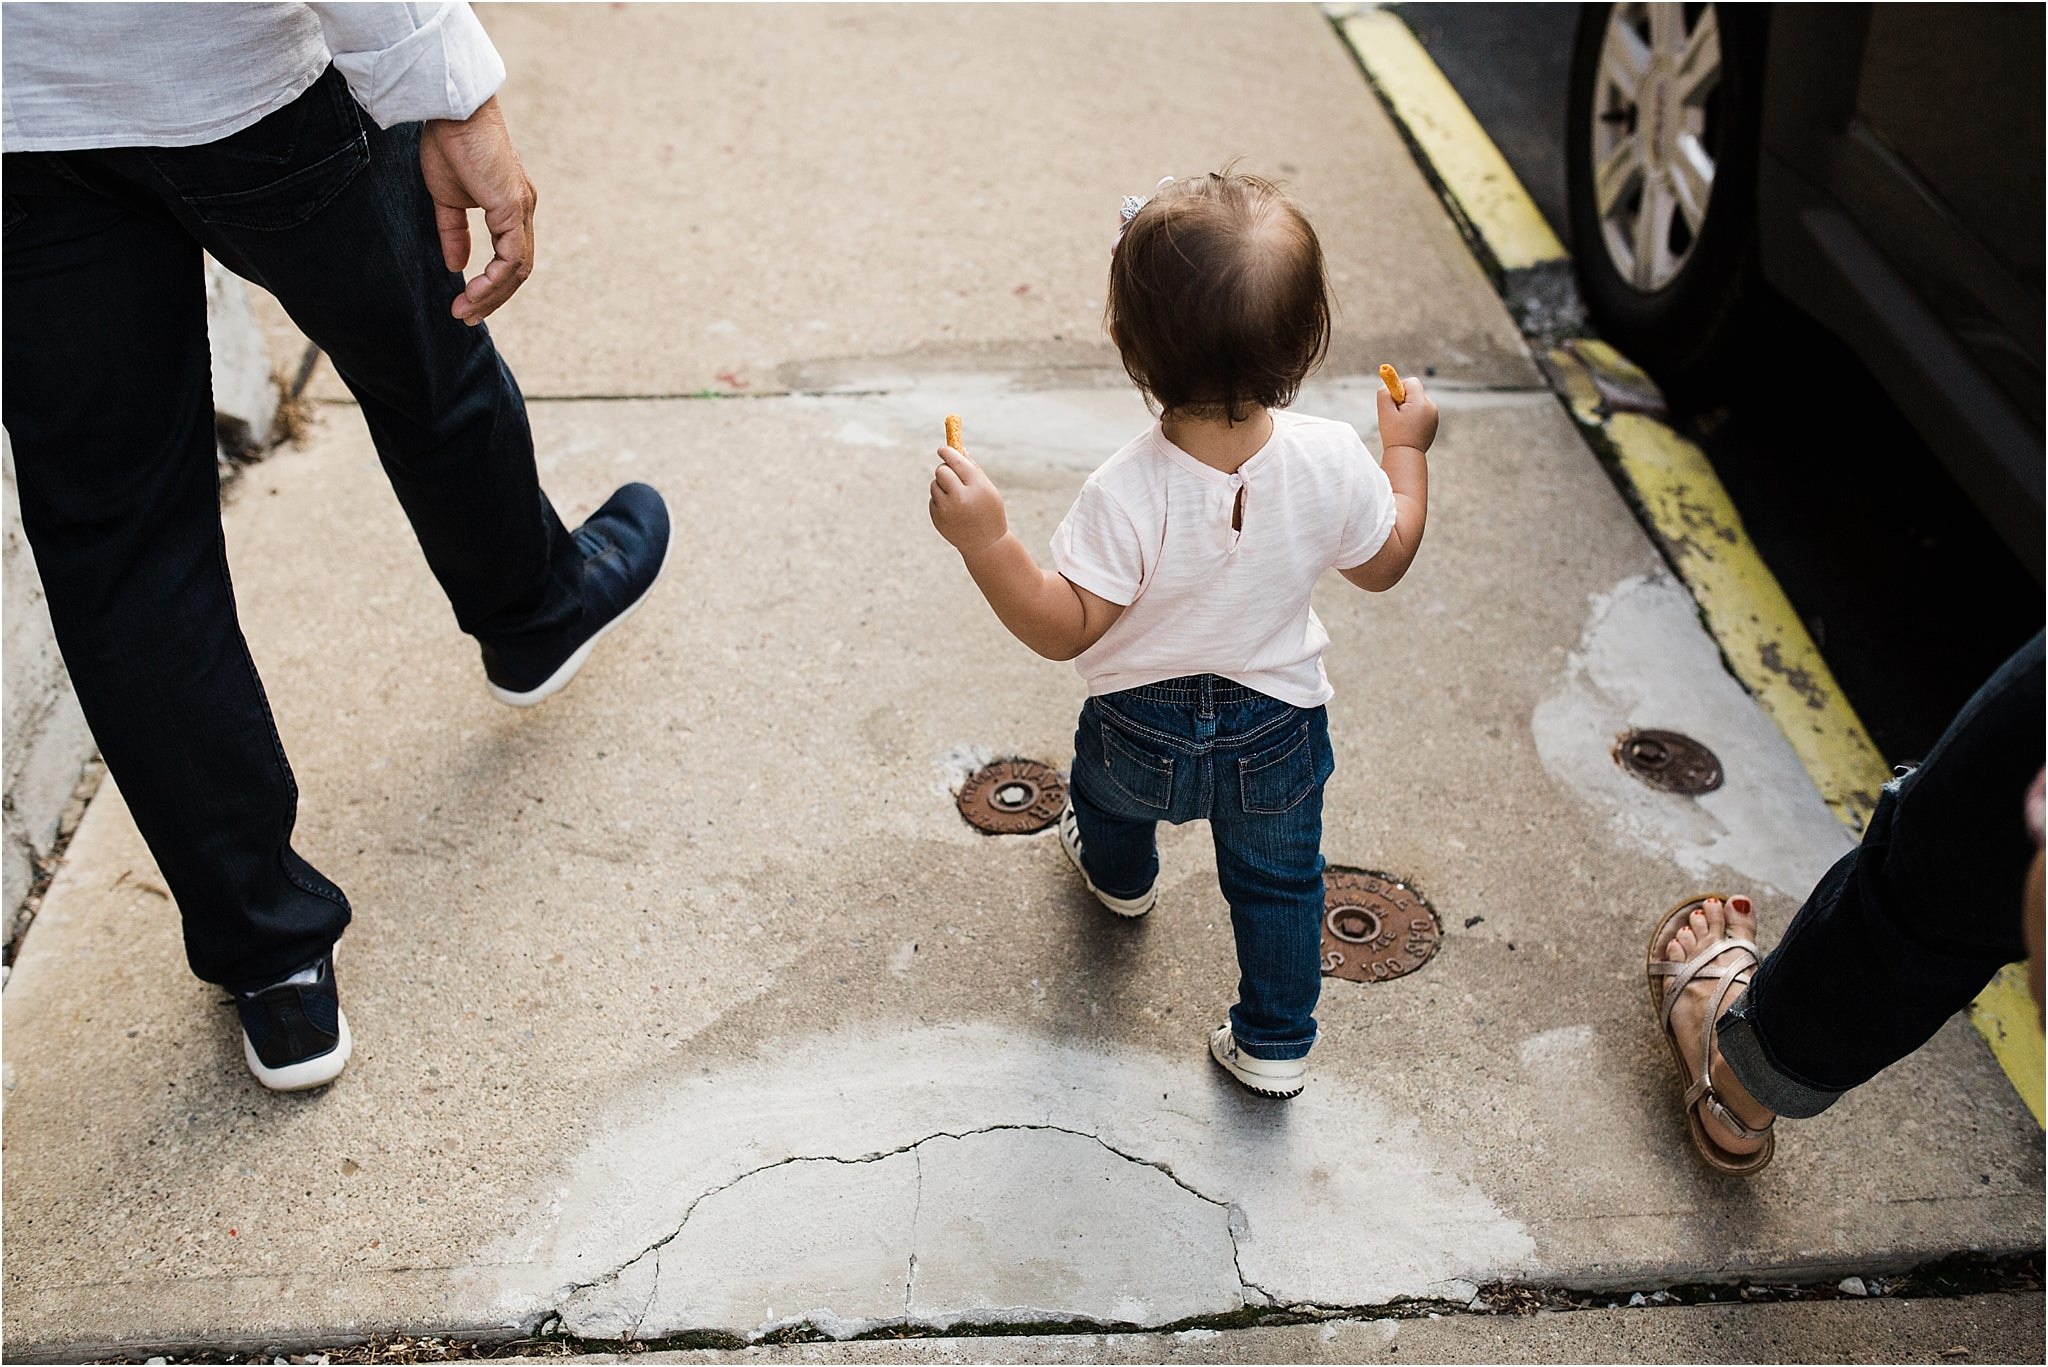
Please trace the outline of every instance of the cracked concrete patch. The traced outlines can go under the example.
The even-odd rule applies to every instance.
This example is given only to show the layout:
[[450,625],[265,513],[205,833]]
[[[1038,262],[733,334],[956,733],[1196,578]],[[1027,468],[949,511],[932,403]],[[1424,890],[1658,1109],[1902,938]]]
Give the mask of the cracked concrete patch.
[[[1733,872],[1753,891],[1763,887],[1798,901],[1853,842],[1820,801],[1791,747],[1726,669],[1686,590],[1662,573],[1629,577],[1589,602],[1586,626],[1559,688],[1536,708],[1530,725],[1545,769],[1590,807],[1607,813],[1610,829],[1640,848],[1672,859],[1697,878],[1712,879]],[[1656,791],[1632,779],[1611,757],[1613,741],[1632,727],[1680,731],[1705,743],[1721,760],[1726,779],[1720,789],[1694,798]]]
[[1105,1322],[1151,1324],[1237,1309],[1244,1303],[1227,1205],[1191,1189],[1161,1170],[1111,1150],[1096,1139],[1058,1130],[1029,1129],[938,1139],[924,1147],[924,1206],[932,1233],[921,1246],[910,1308],[914,1317],[941,1323],[960,1321],[959,1304],[982,1304],[974,1318],[1030,1319],[1075,1317]]
[[564,1331],[592,1338],[625,1338],[634,1335],[645,1318],[656,1290],[661,1250],[650,1249],[615,1273],[578,1292],[561,1308]]
[[[897,1322],[933,1326],[1040,1319],[1154,1326],[1268,1301],[1374,1304],[1398,1297],[1453,1294],[1522,1265],[1535,1250],[1527,1233],[1458,1172],[1460,1155],[1421,1142],[1416,1125],[1367,1091],[1324,1083],[1284,1108],[1243,1096],[1196,1059],[1093,1050],[977,1025],[804,1041],[774,1065],[743,1064],[615,1099],[595,1142],[554,1194],[547,1227],[507,1237],[508,1258],[535,1249],[533,1263],[501,1270],[501,1312],[532,1319],[558,1308],[568,1331],[594,1337],[719,1330],[753,1337],[802,1320],[838,1337]],[[651,1294],[639,1264],[659,1254]]]
[[635,1261],[657,1266],[650,1291],[642,1292],[637,1278],[582,1292],[562,1309],[564,1330],[587,1337],[616,1336],[604,1328],[638,1305],[630,1326],[639,1337],[657,1337],[690,1327],[746,1325],[756,1334],[803,1321],[865,1325],[902,1316],[918,1187],[915,1155],[898,1152],[867,1163],[801,1160],[778,1164],[745,1176],[696,1202],[674,1238]]
[[1061,1130],[1031,1128],[934,1139],[918,1149],[923,1164],[922,1225],[909,1308],[911,1319],[944,1325],[967,1320],[1077,1318],[1109,1323],[1156,1324],[1240,1308],[1244,1300],[1226,1206],[1177,1183],[1164,1172],[1114,1152],[1092,1137]]

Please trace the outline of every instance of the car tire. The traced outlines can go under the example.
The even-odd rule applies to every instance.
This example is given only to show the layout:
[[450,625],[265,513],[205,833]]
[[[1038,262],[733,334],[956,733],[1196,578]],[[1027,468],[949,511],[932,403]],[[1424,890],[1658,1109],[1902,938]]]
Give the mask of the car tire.
[[[1760,144],[1765,17],[1761,5],[1689,5],[1657,6],[1602,4],[1583,7],[1573,55],[1566,131],[1568,204],[1581,289],[1591,317],[1606,338],[1680,395],[1712,380],[1730,366],[1740,339],[1767,305],[1757,261],[1756,175]],[[1696,116],[1672,112],[1675,95],[1665,97],[1662,114],[1650,115],[1602,76],[1602,62],[1612,25],[1626,25],[1639,36],[1654,22],[1668,22],[1676,11],[1688,37],[1711,19],[1719,49],[1719,73]],[[1690,133],[1692,156],[1703,150],[1712,165],[1710,188],[1694,229],[1676,198],[1675,178],[1638,168],[1634,214],[1628,193],[1613,195],[1617,213],[1603,215],[1596,180],[1596,141],[1669,148],[1663,123],[1693,116],[1701,126]],[[1659,251],[1654,230],[1647,238],[1635,235],[1645,217],[1672,223]],[[1670,199],[1669,215],[1652,212],[1646,199],[1654,184],[1659,205]],[[1647,116],[1655,130],[1636,137]],[[1657,162],[1645,153],[1637,167]],[[1654,54],[1654,39],[1642,42]]]

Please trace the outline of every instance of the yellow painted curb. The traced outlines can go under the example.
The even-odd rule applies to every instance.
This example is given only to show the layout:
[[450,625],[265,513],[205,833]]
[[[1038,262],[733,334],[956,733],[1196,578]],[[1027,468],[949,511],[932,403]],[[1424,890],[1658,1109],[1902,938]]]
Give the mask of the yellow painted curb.
[[1634,413],[1605,414],[1588,365],[1618,370],[1628,365],[1606,344],[1583,339],[1548,353],[1549,364],[1577,421],[1603,438],[1627,479],[1654,534],[1693,595],[1732,669],[1786,736],[1829,807],[1851,831],[1861,833],[1891,772],[1840,690],[1804,624],[1768,570],[1704,452],[1661,422]]
[[1972,1022],[1984,1037],[2038,1122],[2042,1122],[2044,1073],[2048,1073],[2048,1053],[2035,1003],[2027,984],[2024,964],[2006,965],[1969,1007]]
[[[1578,422],[1611,452],[1654,534],[1690,591],[1731,667],[1784,734],[1825,801],[1851,831],[1861,834],[1891,771],[1838,686],[1810,635],[1748,536],[1730,498],[1701,450],[1662,422],[1631,412],[1609,413],[1589,366],[1623,389],[1655,391],[1645,375],[1605,343],[1583,338],[1549,353],[1550,372]],[[1568,261],[1567,253],[1485,131],[1401,18],[1370,5],[1327,10],[1376,90],[1421,152],[1484,253],[1505,272]],[[2038,1124],[2044,1121],[2044,1038],[2022,968],[2010,967],[2001,972],[1970,1007],[1970,1017]]]
[[1569,259],[1564,247],[1535,206],[1516,175],[1406,24],[1397,15],[1370,7],[1354,14],[1336,16],[1337,26],[1363,68],[1426,157],[1431,167],[1503,271],[1515,271]]

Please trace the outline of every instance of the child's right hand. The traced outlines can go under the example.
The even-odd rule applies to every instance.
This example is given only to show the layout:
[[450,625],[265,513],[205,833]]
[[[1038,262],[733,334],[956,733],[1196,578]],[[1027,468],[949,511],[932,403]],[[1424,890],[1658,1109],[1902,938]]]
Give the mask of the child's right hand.
[[1426,394],[1421,379],[1411,376],[1402,378],[1406,401],[1396,405],[1391,394],[1382,388],[1378,394],[1378,423],[1383,449],[1402,445],[1425,453],[1433,441],[1438,429],[1438,409]]
[[940,447],[937,452],[941,463],[935,472],[930,492],[930,514],[934,527],[964,556],[972,556],[1001,540],[1007,533],[1007,517],[1001,496],[984,472],[966,455],[949,447]]

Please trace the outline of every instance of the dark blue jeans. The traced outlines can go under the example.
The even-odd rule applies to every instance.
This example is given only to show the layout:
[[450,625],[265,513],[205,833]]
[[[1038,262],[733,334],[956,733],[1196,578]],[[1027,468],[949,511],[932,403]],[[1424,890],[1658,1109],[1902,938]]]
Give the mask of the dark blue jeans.
[[300,98],[249,128],[206,146],[6,154],[4,161],[4,421],[14,449],[24,528],[37,560],[58,642],[94,737],[181,911],[189,962],[200,978],[233,986],[268,983],[321,955],[351,917],[344,894],[291,848],[297,791],[237,619],[220,524],[201,249],[276,295],[357,397],[384,467],[461,627],[490,648],[559,630],[578,613],[575,546],[539,487],[523,399],[484,328],[467,329],[448,314],[462,279],[445,268],[419,166],[419,125],[381,131],[362,114],[332,69]]
[[1717,1025],[1718,1045],[1743,1086],[1777,1114],[1810,1117],[1924,1044],[1949,1017],[1967,1005],[2003,965],[2025,957],[2021,912],[2023,885],[2035,849],[2024,822],[2023,799],[2042,763],[2048,728],[2044,728],[2043,637],[2024,645],[1970,700],[1920,766],[1883,792],[1861,843],[1824,875],[1742,997]]
[[1237,1003],[1229,1012],[1233,1033],[1244,1053],[1263,1059],[1301,1059],[1315,1043],[1325,901],[1320,850],[1323,786],[1335,767],[1325,708],[1301,709],[1213,675],[1199,675],[1090,698],[1080,716],[1070,788],[1090,880],[1111,896],[1134,897],[1151,887],[1158,874],[1156,824],[1207,819],[1211,825],[1221,890],[1230,907],[1240,973]]

